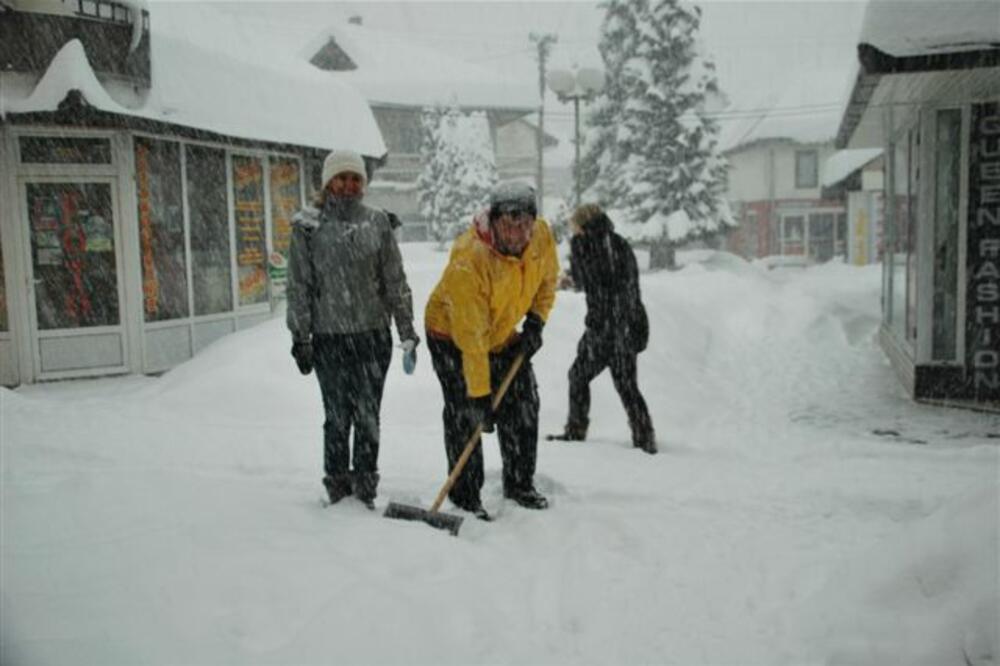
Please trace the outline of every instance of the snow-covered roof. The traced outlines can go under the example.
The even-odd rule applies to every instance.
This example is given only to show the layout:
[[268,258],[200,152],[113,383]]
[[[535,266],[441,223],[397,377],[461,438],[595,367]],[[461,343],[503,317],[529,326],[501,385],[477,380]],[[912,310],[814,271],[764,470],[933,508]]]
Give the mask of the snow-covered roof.
[[363,96],[339,74],[321,71],[293,53],[285,56],[260,36],[255,48],[274,57],[252,61],[242,56],[242,50],[226,48],[236,40],[229,38],[240,29],[226,16],[198,3],[184,3],[182,12],[176,11],[178,4],[155,2],[150,4],[151,55],[151,89],[141,98],[113,83],[100,81],[91,67],[83,45],[76,39],[65,44],[36,85],[19,76],[4,86],[4,96],[0,111],[11,113],[53,111],[72,89],[79,90],[89,105],[103,111],[180,125],[240,138],[323,148],[347,148],[372,156],[381,156],[387,151],[371,110]]
[[836,134],[843,104],[849,90],[851,71],[847,68],[831,69],[809,69],[791,78],[781,92],[767,95],[749,111],[722,112],[719,120],[721,129],[719,146],[725,153],[743,146],[767,139],[785,139],[803,143],[821,143],[832,141]]
[[407,41],[403,35],[348,23],[330,26],[313,34],[299,53],[308,60],[331,39],[357,64],[357,69],[340,73],[362,91],[369,101],[414,106],[457,103],[463,107],[535,110],[539,106],[538,80],[517,77],[470,62],[463,61],[430,48]]
[[863,167],[882,154],[883,150],[878,148],[862,149],[840,150],[831,155],[826,161],[822,170],[823,175],[822,186],[828,187],[836,184],[857,170]]
[[[370,103],[415,107],[456,102],[466,108],[536,110],[539,103],[537,79],[520,77],[508,72],[465,61],[408,40],[404,33],[379,30],[338,20],[339,14],[332,8],[330,24],[305,23],[291,15],[285,20],[268,20],[255,15],[237,3],[224,3],[215,9],[216,16],[210,21],[201,20],[199,16],[211,14],[204,3],[152,3],[158,13],[166,5],[174,23],[168,29],[179,37],[194,32],[205,43],[224,43],[226,50],[238,54],[242,59],[264,65],[279,57],[307,63],[331,41],[356,65],[357,69],[323,73],[354,85]],[[231,19],[235,25],[226,25],[225,32],[218,29],[219,22]],[[261,40],[266,40],[269,48],[260,48]]]
[[996,0],[956,0],[932,2],[901,2],[897,0],[869,0],[866,10],[860,43],[868,44],[893,57],[906,57],[1000,48],[1000,3]]
[[[1000,78],[995,74],[1000,65],[1000,2],[996,0],[951,0],[947,2],[899,2],[892,0],[869,0],[859,41],[853,88],[844,110],[836,142],[837,146],[874,146],[883,141],[883,125],[879,107],[888,104],[916,104],[932,100],[938,93],[959,100],[964,94],[987,98],[1000,92]],[[895,85],[896,77],[907,77],[906,85]]]

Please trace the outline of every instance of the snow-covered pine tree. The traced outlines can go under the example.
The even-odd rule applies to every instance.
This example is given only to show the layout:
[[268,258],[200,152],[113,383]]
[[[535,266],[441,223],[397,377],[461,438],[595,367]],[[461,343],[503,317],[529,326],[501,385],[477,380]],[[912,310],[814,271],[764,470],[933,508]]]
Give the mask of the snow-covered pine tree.
[[446,109],[441,107],[425,109],[423,116],[423,139],[421,149],[422,170],[417,181],[418,194],[422,215],[430,221],[432,234],[442,247],[468,225],[472,216],[488,202],[489,193],[497,181],[497,172],[487,117],[484,112],[463,113],[454,105]]
[[708,237],[734,224],[726,201],[722,198],[726,166],[718,151],[718,125],[704,113],[707,95],[718,91],[713,64],[698,53],[696,40],[701,11],[677,0],[609,0],[602,4],[605,10],[600,43],[608,85],[589,115],[587,140],[580,174],[590,193],[609,208],[623,211],[625,236],[651,243],[650,267],[663,267],[672,263],[673,247],[685,241]]

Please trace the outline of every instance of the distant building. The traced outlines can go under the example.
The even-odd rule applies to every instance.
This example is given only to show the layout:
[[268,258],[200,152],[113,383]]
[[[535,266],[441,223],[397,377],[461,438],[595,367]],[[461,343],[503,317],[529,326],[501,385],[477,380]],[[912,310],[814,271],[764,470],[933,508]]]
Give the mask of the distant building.
[[853,265],[863,265],[881,262],[884,249],[884,231],[885,209],[884,184],[884,162],[881,149],[838,150],[827,160],[824,170],[823,199],[846,202],[847,214],[846,237],[846,261]]
[[878,339],[906,389],[915,399],[948,401],[1000,410],[1000,4],[994,0],[939,3],[901,3],[888,0],[871,0],[868,4],[858,50],[859,61],[850,98],[842,116],[836,144],[842,148],[883,150],[885,166],[885,230],[883,242],[883,319]]
[[333,147],[357,149],[372,166],[384,160],[387,149],[365,98],[340,76],[319,70],[294,52],[284,52],[261,40],[253,45],[263,54],[255,61],[238,50],[244,26],[238,19],[192,3],[156,3],[150,11],[143,2],[0,0],[0,383],[7,385],[43,380],[127,372],[150,373],[173,367],[220,337],[271,317],[271,300],[281,289],[280,273],[289,238],[291,217],[317,184],[323,156]]
[[[369,188],[369,201],[393,211],[403,220],[402,239],[426,239],[429,222],[420,213],[415,182],[420,172],[421,113],[428,106],[457,104],[463,111],[482,111],[486,113],[500,179],[520,178],[535,181],[538,165],[537,128],[528,117],[537,115],[539,100],[537,82],[533,79],[513,78],[473,63],[465,62],[409,41],[401,34],[381,31],[364,26],[360,17],[354,17],[350,22],[307,34],[303,28],[297,38],[305,44],[303,51],[318,68],[339,73],[355,85],[369,101],[388,148],[387,158]],[[557,143],[553,137],[546,135],[544,144],[547,148]]]
[[839,90],[842,72],[810,72],[809,78],[791,80],[784,92],[761,101],[752,112],[744,112],[738,121],[724,117],[720,145],[729,163],[726,197],[738,226],[726,236],[725,248],[747,258],[781,255],[803,256],[815,261],[825,261],[846,253],[847,219],[843,200],[823,197],[824,166],[835,151],[833,143],[837,125],[837,111],[834,104],[817,104],[816,100],[828,99]]

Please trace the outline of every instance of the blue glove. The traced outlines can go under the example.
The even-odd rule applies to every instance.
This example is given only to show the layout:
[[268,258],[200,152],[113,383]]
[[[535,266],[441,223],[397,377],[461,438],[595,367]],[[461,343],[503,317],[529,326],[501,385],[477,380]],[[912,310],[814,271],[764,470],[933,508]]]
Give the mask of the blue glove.
[[403,352],[403,368],[405,373],[409,375],[414,373],[417,358],[416,355],[416,347],[420,344],[420,339],[414,335],[414,338],[405,340],[401,342],[400,347]]

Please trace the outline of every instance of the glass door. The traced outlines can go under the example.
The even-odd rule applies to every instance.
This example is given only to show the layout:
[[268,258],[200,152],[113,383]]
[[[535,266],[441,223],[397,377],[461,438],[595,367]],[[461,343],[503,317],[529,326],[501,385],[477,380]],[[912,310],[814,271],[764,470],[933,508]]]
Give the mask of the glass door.
[[29,302],[37,373],[40,378],[83,375],[125,368],[127,361],[122,323],[122,292],[120,246],[115,202],[117,198],[114,178],[82,178],[71,181],[38,178],[22,180],[21,191],[30,233],[30,277]]

